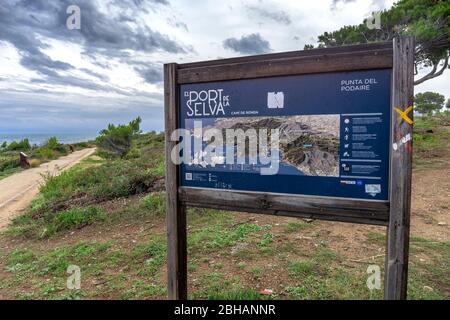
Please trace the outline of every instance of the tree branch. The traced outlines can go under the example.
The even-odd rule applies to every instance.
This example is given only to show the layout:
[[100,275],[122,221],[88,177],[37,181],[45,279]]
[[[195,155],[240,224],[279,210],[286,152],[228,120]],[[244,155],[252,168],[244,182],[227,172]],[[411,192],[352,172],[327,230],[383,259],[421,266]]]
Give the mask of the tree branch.
[[449,56],[447,54],[447,57],[445,59],[444,64],[441,69],[437,72],[436,72],[438,64],[439,63],[434,64],[433,69],[426,75],[420,79],[414,81],[414,85],[417,85],[422,83],[426,81],[439,76],[443,74],[444,70],[448,67]]

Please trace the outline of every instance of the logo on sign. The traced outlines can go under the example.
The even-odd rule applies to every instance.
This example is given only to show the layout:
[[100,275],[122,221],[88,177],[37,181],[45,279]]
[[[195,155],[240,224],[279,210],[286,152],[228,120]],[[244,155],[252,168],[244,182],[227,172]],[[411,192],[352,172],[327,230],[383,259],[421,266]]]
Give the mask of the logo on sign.
[[381,185],[379,184],[367,184],[366,183],[365,188],[366,193],[367,193],[374,197],[379,193],[381,193]]
[[268,92],[267,97],[267,104],[268,108],[284,108],[284,93],[282,92]]
[[224,107],[228,107],[230,105],[230,101],[229,96],[223,94],[223,89],[210,89],[212,90],[192,91],[188,91],[184,92],[184,96],[188,98],[186,105],[188,109],[187,112],[187,116],[210,116],[225,115]]

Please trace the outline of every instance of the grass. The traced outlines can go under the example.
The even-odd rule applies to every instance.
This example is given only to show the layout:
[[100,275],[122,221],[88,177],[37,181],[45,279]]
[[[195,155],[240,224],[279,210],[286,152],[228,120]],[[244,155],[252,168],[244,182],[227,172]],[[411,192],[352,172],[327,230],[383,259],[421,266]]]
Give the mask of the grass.
[[237,242],[245,240],[248,236],[261,230],[261,227],[255,224],[245,223],[233,228],[225,228],[220,225],[206,226],[200,229],[196,229],[189,235],[188,246],[191,253],[214,251],[226,247],[230,247],[236,244]]
[[105,219],[105,215],[99,208],[93,207],[86,208],[74,208],[53,213],[45,213],[40,219],[34,219],[28,215],[20,216],[14,219],[11,226],[6,233],[15,236],[22,236],[30,238],[35,238],[39,239],[48,238],[64,230],[70,230],[80,228],[98,221],[101,221]]
[[[144,205],[137,206],[137,215],[147,209],[162,216],[165,212],[163,186],[157,183],[163,179],[164,171],[160,169],[164,163],[161,159],[162,141],[162,135],[150,133],[139,136],[134,143],[134,148],[139,151],[139,156],[128,159],[105,160],[97,157],[91,157],[57,176],[47,175],[40,190],[40,194],[32,203],[28,211],[22,216],[15,219],[8,233],[17,236],[23,236],[27,238],[48,238],[58,234],[62,231],[80,228],[98,221],[112,220],[114,213],[104,213],[100,207],[104,204],[116,199],[152,192],[146,196]],[[126,210],[119,210],[118,214],[124,214]]]
[[[139,136],[133,142],[132,149],[124,159],[104,159],[97,156],[89,158],[57,177],[47,177],[39,195],[24,215],[17,217],[5,235],[0,236],[8,245],[0,248],[0,294],[19,299],[160,299],[166,297],[166,231],[164,227],[165,207],[164,180],[163,136],[152,133]],[[367,283],[367,263],[354,263],[349,266],[349,260],[330,240],[322,237],[319,223],[306,223],[301,220],[288,222],[277,227],[267,224],[252,222],[240,215],[218,210],[204,209],[188,209],[189,299],[382,299],[382,290],[368,290]],[[408,295],[412,299],[448,299],[450,290],[449,278],[450,248],[448,243],[412,237]],[[82,274],[82,288],[74,291],[66,289],[67,269],[71,265],[80,266]],[[364,244],[377,249],[385,247],[385,234],[369,231]],[[85,227],[91,241],[77,241],[78,230]],[[260,289],[273,289],[274,294],[267,296],[259,294]],[[417,120],[423,128],[434,124]],[[418,147],[426,149],[428,142],[418,142]],[[383,275],[383,262],[381,258],[372,263],[379,263]],[[309,235],[299,240],[298,233]]]
[[260,294],[257,291],[249,289],[233,289],[229,291],[220,292],[216,293],[211,293],[208,297],[209,300],[259,300],[262,298]]
[[379,233],[371,231],[369,231],[367,235],[367,240],[369,243],[376,244],[380,246],[384,246],[386,242],[386,235],[384,234]]
[[291,262],[289,263],[287,268],[289,276],[290,277],[294,279],[298,279],[307,276],[307,275],[317,273],[318,269],[319,271],[319,266],[313,261],[309,260],[305,260],[303,261],[299,261]]
[[[295,245],[295,238],[285,239],[282,244],[272,240],[267,245],[273,249],[267,256],[261,255],[260,246],[273,232],[268,232],[269,228],[249,223],[237,223],[232,214],[219,211],[198,209],[188,211],[190,231],[189,266],[190,298],[205,299],[359,299],[382,299],[382,290],[369,290],[366,285],[367,276],[367,264],[359,264],[352,268],[345,267],[341,262],[343,258],[336,252],[324,244],[319,245],[312,250],[301,250],[297,253],[289,251],[289,256],[278,248],[287,243]],[[49,250],[38,247],[13,250],[2,260],[6,261],[4,271],[8,276],[2,286],[16,293],[16,298],[74,299],[104,297],[129,299],[163,298],[167,294],[164,283],[166,258],[166,244],[164,230],[158,233],[150,232],[125,247],[115,240],[101,242],[83,241]],[[412,237],[409,288],[409,298],[414,299],[448,299],[449,244]],[[78,265],[82,271],[82,289],[78,292],[72,292],[65,287],[68,265]],[[247,242],[250,255],[232,257],[236,262],[231,265],[229,251],[236,242]],[[382,235],[374,232],[369,235],[368,242],[381,247]],[[273,288],[275,293],[269,297],[259,294],[260,288]],[[270,283],[274,274],[283,275],[274,288]],[[420,253],[428,255],[427,262],[422,262],[415,256]],[[215,222],[214,233],[203,228]],[[268,263],[280,262],[273,270]],[[379,265],[383,271],[382,259]]]
[[302,222],[288,222],[284,227],[285,232],[290,233],[298,232],[299,231],[306,229],[309,225],[309,224]]
[[439,159],[446,154],[447,147],[450,143],[450,112],[443,113],[433,116],[423,116],[415,118],[413,140],[414,147],[413,160],[414,168],[423,167],[438,167],[443,164]]
[[[77,293],[79,297],[94,297],[103,292],[98,292],[93,288],[89,288],[89,283],[98,282],[104,284],[106,291],[112,291],[116,288],[122,288],[121,299],[127,299],[146,298],[154,296],[161,297],[166,295],[166,288],[159,280],[157,274],[165,262],[165,242],[159,237],[155,237],[148,243],[140,243],[127,253],[118,250],[111,241],[105,242],[93,242],[81,241],[75,244],[54,249],[48,252],[34,252],[28,249],[21,249],[12,251],[7,258],[6,272],[14,276],[8,280],[12,288],[21,284],[26,285],[26,291],[19,293],[33,298],[66,299],[75,293],[66,287],[67,273],[67,268],[72,265],[80,266],[82,281],[81,291]],[[125,266],[129,266],[134,271],[133,275],[123,277],[119,270]],[[115,275],[109,274],[114,269]],[[153,279],[150,283],[147,279]],[[129,278],[132,277],[131,285]]]
[[163,192],[155,192],[150,194],[144,198],[145,204],[145,205],[148,209],[153,211],[157,213],[159,215],[164,216],[165,214],[165,193]]
[[[16,142],[12,142],[10,146],[14,144],[18,147],[13,150],[6,148],[0,149],[0,180],[6,177],[24,170],[20,167],[19,154],[21,152],[25,152],[28,156],[31,168],[37,167],[41,164],[68,154],[70,149],[69,145],[61,144],[53,137],[40,146],[35,145],[31,147],[28,143],[22,146],[22,143],[17,144]],[[85,142],[81,143],[73,144],[74,150],[79,150],[93,146],[92,142]]]
[[161,238],[157,238],[147,244],[142,244],[135,247],[131,254],[134,260],[144,261],[144,265],[139,274],[146,276],[153,276],[166,261],[166,245],[165,241]]

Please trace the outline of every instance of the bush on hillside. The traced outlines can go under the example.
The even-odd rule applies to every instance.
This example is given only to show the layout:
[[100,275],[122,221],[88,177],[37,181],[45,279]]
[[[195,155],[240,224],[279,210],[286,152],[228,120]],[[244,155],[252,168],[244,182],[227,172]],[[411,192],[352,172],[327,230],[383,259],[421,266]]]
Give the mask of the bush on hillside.
[[28,139],[26,138],[18,142],[14,141],[7,145],[5,150],[8,151],[27,151],[31,149],[31,146]]
[[122,158],[128,153],[131,148],[132,144],[132,139],[135,135],[140,133],[141,118],[139,117],[130,122],[128,125],[120,125],[116,126],[113,124],[109,124],[107,128],[101,131],[99,135],[96,140],[98,146],[107,154],[114,156],[118,156]]
[[61,154],[66,155],[68,152],[68,147],[65,145],[58,142],[57,138],[53,136],[54,137],[50,137],[47,141],[42,147],[44,149],[48,149],[52,151],[55,151]]

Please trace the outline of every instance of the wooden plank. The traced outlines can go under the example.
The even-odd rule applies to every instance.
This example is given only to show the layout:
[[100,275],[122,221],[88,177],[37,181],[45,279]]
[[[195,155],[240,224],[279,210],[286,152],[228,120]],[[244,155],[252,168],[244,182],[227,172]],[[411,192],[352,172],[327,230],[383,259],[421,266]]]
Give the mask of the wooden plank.
[[387,42],[383,42],[364,44],[341,46],[325,48],[319,48],[308,50],[303,50],[286,52],[247,56],[214,60],[195,62],[180,64],[178,65],[178,69],[184,69],[218,65],[228,65],[238,63],[250,62],[288,58],[308,56],[328,55],[333,54],[349,52],[353,52],[373,50],[379,50],[388,49],[392,51],[392,41]]
[[188,187],[179,187],[179,193],[180,201],[187,206],[192,206],[212,208],[227,210],[258,213],[287,216],[293,216],[345,222],[365,223],[379,225],[387,225],[388,219],[389,205],[387,202],[369,201],[350,199],[343,199],[327,197],[320,197],[271,193],[240,191],[212,189],[207,189]]
[[[406,121],[394,108],[404,110],[413,104],[414,86],[414,48],[415,44],[413,36],[394,39],[393,48],[393,55],[392,101],[392,133],[393,143],[409,135],[411,140],[405,144],[396,148],[391,148],[390,187],[390,217],[387,235],[386,265],[385,272],[385,299],[406,299],[407,293],[407,281],[409,246],[410,220],[411,190],[412,162],[412,142],[413,126]],[[406,114],[409,118],[413,119],[413,111]]]
[[267,60],[249,61],[230,64],[216,65],[186,68],[178,70],[178,83],[181,84],[244,79],[279,76],[330,72],[362,70],[392,68],[392,49],[381,49],[379,50],[374,50],[350,52],[342,52],[333,54],[307,55],[300,55],[296,57],[282,58],[275,58]]
[[178,197],[178,168],[171,160],[171,151],[177,142],[171,140],[171,134],[178,126],[178,97],[176,81],[177,65],[173,63],[164,65],[164,87],[165,109],[165,136],[166,178],[166,212],[167,234],[167,265],[168,287],[168,295],[169,299],[187,299],[187,263],[186,230],[186,210],[180,203]]

